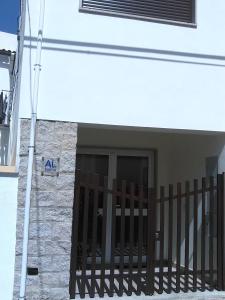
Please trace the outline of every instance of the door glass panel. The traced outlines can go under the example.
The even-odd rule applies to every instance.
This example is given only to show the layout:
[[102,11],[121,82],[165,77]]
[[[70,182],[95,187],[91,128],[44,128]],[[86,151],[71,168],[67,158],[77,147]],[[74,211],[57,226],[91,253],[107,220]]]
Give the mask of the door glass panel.
[[[128,156],[117,156],[117,182],[119,190],[121,190],[122,184],[122,180],[126,180],[127,184],[127,193],[130,194],[130,183],[134,183],[135,189],[135,193],[138,197],[139,193],[139,185],[143,185],[144,197],[147,198],[148,186],[148,157]],[[125,206],[126,207],[125,226],[125,247],[129,250],[129,243],[130,221],[130,200],[128,196]],[[138,208],[139,204],[137,200],[134,203],[135,214],[134,217],[134,241],[133,239],[134,247],[134,252],[138,243]],[[143,248],[143,256],[145,252],[146,242],[145,236],[146,236],[147,225],[146,212],[147,202],[143,204]],[[120,227],[121,221],[120,210],[118,209],[116,220],[116,248],[120,248]],[[120,206],[120,199],[117,203],[117,208],[121,207]]]
[[128,184],[133,183],[135,184],[135,191],[137,194],[138,190],[138,185],[143,185],[145,191],[148,187],[148,159],[147,157],[125,156],[118,156],[117,159],[117,179],[119,187],[121,186],[122,180],[126,180]]
[[[84,250],[82,244],[84,228],[84,224],[82,221],[79,225],[78,242],[78,251],[87,251],[87,268],[89,269],[91,266],[90,262],[91,262],[92,251],[93,231],[93,221],[97,216],[96,235],[96,250],[101,256],[102,241],[101,239],[102,235],[101,231],[102,229],[103,217],[102,213],[103,203],[103,193],[101,192],[98,193],[98,199],[96,199],[94,189],[88,188],[88,210],[87,241],[87,248],[88,249]],[[108,176],[108,162],[109,160],[107,155],[77,154],[76,161],[76,168],[85,174],[89,173],[93,175],[94,174],[99,174],[99,183],[102,187],[104,183],[104,176]],[[87,191],[85,188],[81,188],[80,193],[80,203],[79,216],[80,220],[84,219],[85,210],[84,207],[85,199]],[[94,216],[94,202],[97,201],[97,211]],[[99,258],[97,258],[97,263],[99,263]]]
[[102,155],[82,154],[77,154],[76,161],[76,168],[80,170],[85,173],[99,174],[101,176],[108,176],[108,156],[106,155]]

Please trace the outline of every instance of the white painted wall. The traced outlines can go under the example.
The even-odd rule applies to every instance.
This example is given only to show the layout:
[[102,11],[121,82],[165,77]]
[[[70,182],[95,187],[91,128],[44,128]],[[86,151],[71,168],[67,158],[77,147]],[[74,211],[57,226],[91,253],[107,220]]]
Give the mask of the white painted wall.
[[[225,0],[197,0],[197,29],[103,16],[79,13],[79,0],[60,1],[48,0],[46,6],[42,60],[42,69],[40,81],[38,112],[38,118],[65,120],[92,123],[167,128],[174,128],[225,131],[225,120],[224,116],[225,106],[225,91],[224,87],[225,69],[225,41],[223,37],[225,30]],[[26,21],[25,44],[22,77],[21,100],[21,117],[30,117],[29,82],[29,24],[28,17]],[[38,25],[39,1],[30,0],[31,32],[32,40],[37,35]],[[34,50],[32,54],[31,70],[33,70],[34,58]]]
[[143,150],[153,149],[157,150],[158,155],[157,168],[157,180],[158,184],[167,186],[171,183],[184,182],[187,180],[200,179],[206,175],[206,157],[218,156],[220,173],[225,172],[224,160],[225,152],[225,134],[208,134],[206,135],[186,133],[157,132],[147,131],[140,131],[116,129],[91,128],[78,127],[78,146],[103,147],[133,149],[145,149]]
[[0,246],[0,295],[0,299],[8,300],[12,299],[13,288],[14,272],[15,248],[16,238],[16,223],[17,201],[17,189],[18,179],[11,177],[0,177]]
[[0,31],[0,49],[10,50],[12,51],[16,51],[17,47],[17,36],[14,34],[9,33]]

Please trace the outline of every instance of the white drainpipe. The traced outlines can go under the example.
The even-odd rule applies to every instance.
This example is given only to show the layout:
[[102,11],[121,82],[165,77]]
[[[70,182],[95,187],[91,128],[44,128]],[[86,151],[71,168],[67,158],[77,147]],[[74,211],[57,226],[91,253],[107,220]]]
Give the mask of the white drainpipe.
[[31,119],[30,140],[28,152],[28,162],[27,179],[26,188],[25,207],[24,220],[23,243],[22,261],[21,276],[20,289],[20,293],[19,300],[25,299],[26,291],[27,264],[28,254],[29,229],[30,205],[31,192],[32,184],[32,177],[33,161],[35,141],[35,134],[37,114],[38,95],[39,85],[39,80],[41,68],[41,58],[42,46],[43,32],[44,22],[45,4],[45,0],[40,0],[40,8],[39,23],[37,40],[36,57],[36,61],[34,67],[34,76],[33,97],[33,101],[31,109]]

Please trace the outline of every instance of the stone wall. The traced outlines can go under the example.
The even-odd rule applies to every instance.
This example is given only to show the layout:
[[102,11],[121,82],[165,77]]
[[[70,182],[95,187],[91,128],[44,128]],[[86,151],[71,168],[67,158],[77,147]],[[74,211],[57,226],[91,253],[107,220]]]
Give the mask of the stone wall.
[[[27,276],[27,287],[26,300],[46,299],[53,300],[69,299],[69,277],[70,261],[71,241],[72,209],[74,196],[75,164],[77,136],[77,123],[38,120],[37,122],[35,152],[33,170],[31,202],[29,242],[28,267],[33,267],[38,268],[38,276]],[[17,234],[15,271],[14,294],[14,299],[18,299],[20,279],[22,248],[24,206],[28,153],[28,149],[30,126],[30,120],[22,118],[21,123],[19,180],[18,193]],[[42,176],[42,157],[46,157],[51,158],[56,157],[60,157],[60,165],[59,176]]]

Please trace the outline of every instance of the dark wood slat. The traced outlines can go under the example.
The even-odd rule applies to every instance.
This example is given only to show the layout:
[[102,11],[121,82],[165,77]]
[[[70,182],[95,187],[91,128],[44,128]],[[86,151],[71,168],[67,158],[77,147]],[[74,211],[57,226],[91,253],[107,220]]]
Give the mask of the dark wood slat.
[[225,226],[224,228],[225,222],[225,217],[224,212],[225,206],[224,208],[225,194],[225,173],[223,173],[222,176],[222,183],[221,194],[222,192],[221,199],[221,212],[222,212],[221,216],[221,220],[222,224],[221,225],[222,247],[222,283],[223,281],[222,288],[223,292],[225,289],[225,235],[225,230],[224,232]]
[[106,260],[106,230],[107,212],[107,208],[108,182],[108,178],[106,177],[104,177],[104,182],[103,201],[103,213],[102,228],[101,247],[101,267],[100,286],[100,290],[99,295],[100,297],[104,297],[105,285],[105,278]]
[[89,282],[87,277],[85,277],[85,287],[87,291],[89,297],[90,297],[92,292],[91,291],[91,286]]
[[217,288],[220,290],[224,289],[223,288],[223,275],[222,270],[223,266],[222,255],[223,251],[222,240],[222,204],[222,192],[223,194],[222,185],[222,175],[217,175]]
[[151,213],[150,196],[150,189],[148,189],[147,209],[147,228],[146,233],[147,237],[147,246],[146,261],[147,265],[146,266],[146,271],[147,273],[145,279],[146,277],[146,281],[145,292],[144,290],[145,295],[149,295],[150,293],[149,283],[150,281],[150,257],[151,233],[151,216],[150,211]]
[[189,239],[190,217],[190,196],[189,198],[190,185],[188,181],[185,184],[185,190],[186,194],[185,201],[185,276],[184,291],[187,292],[189,288]]
[[96,175],[94,177],[93,175],[95,190],[94,188],[93,207],[93,211],[92,230],[92,252],[91,261],[92,259],[91,266],[91,282],[90,293],[90,297],[93,298],[95,294],[95,279],[96,263],[96,259],[97,239],[97,228],[98,214],[97,216],[98,208],[98,199],[99,195],[97,187],[98,187],[99,183],[99,177],[100,176]]
[[146,257],[147,261],[147,266],[146,271],[147,269],[146,280],[146,286],[145,293],[146,295],[150,295],[150,283],[151,277],[150,279],[151,264],[150,259],[151,261],[151,250],[152,234],[151,229],[152,231],[151,224],[151,192],[149,188],[148,192],[148,196],[147,211],[147,253]]
[[79,220],[80,200],[80,174],[78,170],[75,175],[75,191],[74,195],[73,214],[72,235],[71,259],[70,268],[70,279],[69,288],[70,298],[73,299],[75,298],[76,290],[76,275],[78,263],[77,261],[78,257],[78,251],[77,253],[78,247],[78,236]]
[[141,184],[139,187],[139,196],[138,215],[138,271],[137,290],[137,294],[140,295],[142,290],[141,286],[142,286],[141,278],[142,274],[142,259],[143,253],[142,255],[143,243],[143,198],[144,196],[143,187]]
[[198,246],[197,248],[198,242],[197,236],[198,234],[198,192],[197,194],[198,188],[198,181],[196,178],[194,181],[194,199],[193,208],[194,210],[193,215],[194,219],[193,230],[193,291],[196,291],[197,289],[197,264]]
[[179,293],[181,289],[180,283],[180,279],[181,273],[180,275],[181,269],[181,200],[182,202],[181,195],[181,190],[182,188],[181,183],[178,183],[177,186],[177,238],[176,257],[176,292]]
[[130,186],[131,199],[130,200],[130,213],[129,236],[129,265],[128,290],[128,295],[131,295],[132,293],[132,284],[133,266],[133,261],[134,237],[134,189],[135,191],[134,183],[131,183]]
[[126,195],[126,181],[122,181],[122,187],[121,206],[121,215],[120,234],[120,261],[119,270],[120,274],[119,285],[119,290],[118,295],[121,296],[123,295],[124,286],[123,283],[124,262],[124,256],[125,238],[125,213]]
[[88,224],[88,217],[90,201],[89,197],[90,195],[89,185],[90,179],[90,175],[89,173],[86,177],[86,183],[84,201],[84,205],[83,224],[82,243],[82,256],[81,263],[82,267],[81,268],[82,272],[81,283],[81,288],[80,297],[83,298],[85,297],[85,283],[86,277],[87,257],[87,244]]
[[117,190],[117,183],[115,179],[113,180],[113,184],[112,203],[112,223],[111,242],[111,252],[110,271],[110,289],[109,296],[111,296],[112,298],[114,291],[114,280],[115,262],[115,244],[116,226],[116,206],[117,198],[116,194]]
[[164,265],[164,221],[165,217],[164,204],[165,191],[164,187],[161,186],[160,189],[160,203],[159,207],[160,211],[160,257],[159,276],[159,293],[163,293],[163,283]]
[[205,291],[206,287],[205,268],[205,255],[206,239],[205,241],[206,235],[206,214],[205,216],[206,210],[206,179],[204,178],[202,178],[202,217],[201,236],[201,290],[204,291]]
[[156,199],[157,195],[156,188],[152,188],[152,202],[151,200],[152,206],[152,245],[152,250],[151,269],[151,287],[150,294],[154,294],[155,288],[154,282],[155,280],[155,273],[156,257],[156,253],[155,255],[156,249],[156,233],[157,215],[157,204]]
[[168,223],[169,221],[168,228],[168,287],[167,292],[170,293],[172,292],[172,267],[173,263],[172,259],[173,245],[173,185],[170,184],[169,187],[169,216]]
[[154,290],[155,262],[155,238],[156,218],[156,199],[155,190],[151,187],[148,192],[148,209],[147,207],[148,215],[148,219],[147,224],[148,222],[147,235],[147,264],[146,291],[146,295],[152,295],[154,294]]
[[214,177],[211,176],[210,179],[210,190],[209,195],[210,193],[210,200],[209,198],[210,203],[209,208],[209,267],[210,273],[209,277],[210,287],[211,291],[214,287],[213,278],[213,267],[214,269],[213,263],[214,265],[213,258],[214,251],[213,241],[214,223],[213,217],[214,199],[214,192],[213,188],[214,184]]

